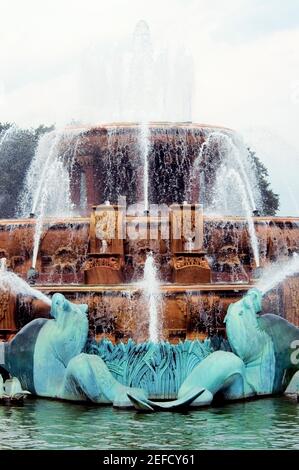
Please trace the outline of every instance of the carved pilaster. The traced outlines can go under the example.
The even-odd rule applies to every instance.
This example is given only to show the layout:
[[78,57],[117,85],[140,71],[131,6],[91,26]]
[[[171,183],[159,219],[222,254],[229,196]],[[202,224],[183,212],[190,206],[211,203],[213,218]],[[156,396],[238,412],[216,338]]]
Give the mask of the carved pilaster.
[[211,269],[205,257],[205,252],[203,249],[203,211],[201,205],[194,205],[185,204],[181,205],[171,205],[171,249],[173,257],[172,261],[173,275],[173,282],[178,282],[191,284],[206,283],[211,283]]
[[[94,159],[95,157],[91,154],[87,155],[79,155],[76,159],[81,168],[81,170],[85,175],[86,185],[86,189],[87,205],[91,210],[91,207],[99,202],[99,196],[101,193],[101,180],[96,177],[96,167]],[[79,183],[80,185],[80,178]]]
[[16,298],[11,292],[7,291],[0,291],[0,333],[12,333],[16,331],[15,317],[16,303]]
[[91,215],[90,223],[89,246],[89,252],[88,259],[84,267],[85,281],[88,284],[111,284],[123,282],[124,253],[123,238],[124,237],[123,216],[122,208],[118,206],[102,205],[94,208]]
[[171,207],[171,244],[173,253],[187,251],[198,252],[202,251],[203,243],[203,210],[201,205],[195,204],[184,204],[180,205],[174,204]]

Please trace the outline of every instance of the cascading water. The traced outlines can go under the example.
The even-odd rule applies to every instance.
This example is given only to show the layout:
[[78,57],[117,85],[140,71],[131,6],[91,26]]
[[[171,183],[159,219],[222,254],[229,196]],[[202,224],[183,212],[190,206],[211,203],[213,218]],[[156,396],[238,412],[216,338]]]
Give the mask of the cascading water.
[[[244,209],[244,214],[247,220],[248,225],[248,229],[251,245],[256,267],[260,267],[259,252],[259,247],[258,240],[256,234],[253,220],[252,215],[252,209],[249,203],[247,195],[240,174],[234,169],[228,169],[224,167],[219,175],[219,179],[221,186],[222,193],[218,192],[217,193],[222,195],[221,202],[220,200],[216,207],[221,207],[221,203],[224,210],[224,214],[228,208],[229,209],[231,200],[234,196],[237,198],[239,206]],[[234,187],[235,195],[230,191]],[[215,185],[219,184],[218,180]]]
[[148,253],[144,267],[144,275],[143,280],[140,285],[143,291],[143,298],[148,308],[149,324],[149,341],[156,343],[162,339],[162,319],[161,317],[163,300],[160,288],[160,283],[158,279],[158,275],[154,260],[152,253]]
[[108,128],[107,137],[107,145],[103,162],[102,178],[103,192],[103,201],[109,201],[116,204],[121,197],[125,195],[128,204],[136,204],[136,199],[137,185],[139,188],[139,174],[136,178],[137,169],[135,163],[135,155],[139,155],[139,144],[138,140],[139,134],[139,129],[137,135],[133,137],[126,132],[126,128],[121,126]]
[[43,301],[44,302],[49,305],[51,305],[51,300],[45,295],[37,290],[33,288],[22,279],[14,273],[7,270],[6,265],[6,259],[2,258],[0,261],[0,291],[7,291],[11,292],[16,295],[20,294],[24,295],[28,295]]
[[259,253],[259,245],[255,230],[252,216],[253,212],[260,203],[261,197],[257,182],[256,169],[248,157],[248,151],[242,139],[238,136],[226,134],[223,132],[212,132],[203,145],[199,156],[197,160],[197,165],[200,165],[204,159],[206,153],[217,150],[218,156],[219,166],[216,170],[216,176],[214,184],[211,190],[212,196],[207,211],[220,213],[222,215],[245,216],[247,220],[249,235],[256,267],[260,266]]
[[147,123],[142,123],[140,127],[140,138],[139,136],[140,144],[140,149],[143,162],[143,193],[144,207],[144,211],[148,211],[149,209],[149,164],[148,159],[150,146],[149,137],[149,127]]
[[290,260],[289,258],[287,261],[279,261],[270,265],[263,270],[263,274],[259,281],[256,285],[257,288],[265,294],[266,293],[274,288],[288,277],[299,273],[299,255],[295,252]]
[[174,201],[182,203],[184,201],[195,202],[197,197],[193,194],[195,187],[199,186],[193,171],[193,163],[194,155],[198,153],[200,149],[201,139],[201,130],[189,128],[190,127],[182,125],[174,129],[162,123],[151,128],[151,147],[150,149],[152,157],[150,163],[151,182],[156,181],[159,183],[151,186],[151,202],[160,203],[171,205]]
[[35,268],[44,221],[45,217],[71,216],[73,212],[73,207],[70,194],[70,179],[75,151],[78,141],[78,132],[65,130],[63,131],[52,131],[41,137],[33,160],[27,173],[24,190],[20,202],[20,216],[27,217],[29,213],[33,213],[36,219],[32,263],[32,267]]
[[[230,132],[227,133],[218,131],[210,133],[206,141],[202,146],[198,162],[200,163],[204,158],[206,153],[213,152],[218,153],[219,157],[218,158],[220,165],[216,172],[216,177],[222,172],[224,167],[228,169],[233,169],[239,173],[251,208],[253,211],[261,202],[261,196],[257,181],[256,169],[248,157],[248,150],[243,140],[238,134]],[[231,215],[242,215],[239,205],[231,203],[228,209],[231,211]],[[221,190],[216,183],[214,191]]]

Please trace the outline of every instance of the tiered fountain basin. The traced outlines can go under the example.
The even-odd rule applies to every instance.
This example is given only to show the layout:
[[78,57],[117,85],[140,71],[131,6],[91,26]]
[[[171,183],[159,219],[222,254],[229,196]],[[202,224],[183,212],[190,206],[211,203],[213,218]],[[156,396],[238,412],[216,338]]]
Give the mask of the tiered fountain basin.
[[149,202],[171,204],[186,201],[192,203],[201,201],[207,203],[205,195],[209,194],[215,180],[215,174],[221,162],[221,154],[214,144],[211,149],[203,153],[203,157],[198,165],[198,157],[205,143],[210,135],[219,133],[229,138],[234,135],[234,131],[225,127],[187,122],[180,123],[160,122],[151,122],[146,124],[145,137],[143,126],[137,123],[120,123],[104,124],[92,128],[74,127],[66,129],[71,133],[80,137],[71,150],[67,140],[65,149],[62,140],[61,146],[65,161],[69,168],[71,196],[72,202],[80,214],[84,213],[84,208],[82,202],[85,198],[85,209],[88,213],[94,204],[102,204],[107,200],[117,205],[119,196],[126,196],[128,205],[143,200],[144,196],[143,174],[144,170],[144,157],[143,153],[146,146],[149,173],[148,190]]
[[[94,237],[94,214],[99,210],[107,210],[106,206],[98,206],[89,217],[76,217],[65,219],[45,219],[36,268],[38,272],[35,288],[47,294],[62,293],[74,303],[88,303],[89,311],[90,335],[98,340],[104,337],[114,342],[132,339],[140,343],[148,338],[148,318],[138,281],[142,275],[146,256],[149,251],[153,252],[158,269],[163,297],[163,339],[176,343],[180,340],[210,337],[224,334],[223,320],[229,305],[242,297],[244,293],[254,285],[258,276],[251,251],[246,220],[239,217],[213,217],[202,214],[203,245],[201,250],[184,251],[184,240],[151,240],[147,231],[148,238],[137,240],[118,240],[110,252],[101,253],[100,242]],[[299,250],[299,218],[255,217],[254,224],[260,248],[261,269],[279,259],[288,259],[291,254]],[[0,221],[0,258],[6,257],[9,268],[26,280],[31,263],[35,218]],[[2,337],[7,338],[32,319],[49,314],[49,307],[38,300],[20,295],[14,296],[1,291],[0,312],[0,329]],[[299,305],[298,300],[299,278],[294,275],[265,296],[265,310],[281,315],[294,324],[299,326]],[[139,216],[140,224],[149,224],[151,217]],[[133,220],[133,216],[127,216],[125,221],[129,225]],[[171,219],[159,222],[171,225]],[[181,210],[182,206],[175,206],[174,211]],[[97,266],[90,269],[90,261]]]

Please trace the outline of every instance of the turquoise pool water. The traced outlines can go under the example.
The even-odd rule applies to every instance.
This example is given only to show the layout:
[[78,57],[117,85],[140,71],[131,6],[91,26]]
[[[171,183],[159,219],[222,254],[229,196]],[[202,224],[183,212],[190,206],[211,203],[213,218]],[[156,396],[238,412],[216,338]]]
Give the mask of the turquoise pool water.
[[140,414],[133,411],[120,411],[107,407],[86,406],[38,399],[29,399],[23,407],[10,407],[0,406],[0,449],[173,449],[299,449],[299,405],[293,400],[286,398],[275,398],[234,404],[191,411],[184,413],[168,413]]

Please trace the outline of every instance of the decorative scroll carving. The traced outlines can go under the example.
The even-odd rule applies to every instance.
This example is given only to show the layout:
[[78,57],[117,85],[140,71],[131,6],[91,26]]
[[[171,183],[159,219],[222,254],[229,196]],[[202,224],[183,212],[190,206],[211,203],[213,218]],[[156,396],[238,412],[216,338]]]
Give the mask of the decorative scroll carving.
[[5,249],[1,248],[0,249],[0,259],[3,258],[9,259],[8,258],[8,253]]
[[219,255],[217,261],[220,266],[224,266],[235,267],[239,266],[241,263],[238,253],[238,249],[236,246],[232,245],[224,245],[220,250]]
[[84,269],[86,270],[97,267],[107,267],[114,270],[120,270],[121,268],[121,259],[117,257],[112,256],[110,257],[91,258],[86,261],[84,265]]
[[74,272],[77,270],[78,262],[78,254],[71,248],[67,246],[62,246],[54,253],[53,260],[53,265],[56,272]]
[[179,257],[174,257],[174,268],[177,269],[182,269],[188,267],[196,266],[209,269],[209,265],[207,261],[203,256],[199,257],[191,256],[193,257],[185,256],[177,256]]
[[32,254],[33,250],[34,242],[34,232],[31,227],[22,227],[22,229],[12,231],[13,243],[14,246],[18,246],[20,250],[20,255],[24,255],[26,258],[30,258]]
[[217,274],[215,278],[217,280],[221,279],[229,282],[248,281],[248,276],[245,270],[242,262],[240,257],[245,258],[242,254],[239,255],[238,251],[238,247],[232,244],[227,244],[220,248],[219,252],[216,256],[213,267]]

